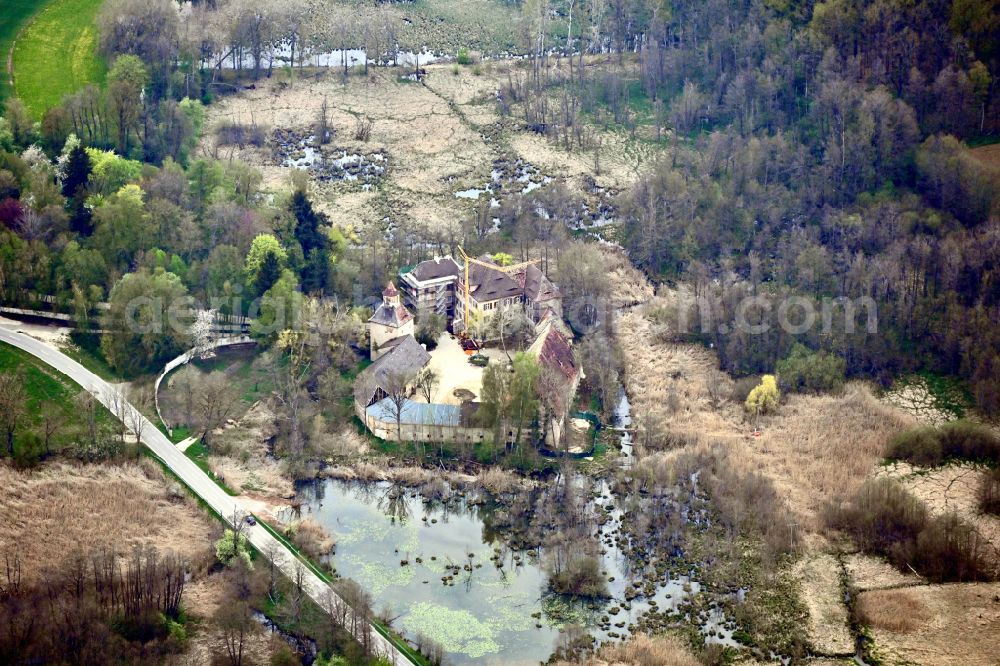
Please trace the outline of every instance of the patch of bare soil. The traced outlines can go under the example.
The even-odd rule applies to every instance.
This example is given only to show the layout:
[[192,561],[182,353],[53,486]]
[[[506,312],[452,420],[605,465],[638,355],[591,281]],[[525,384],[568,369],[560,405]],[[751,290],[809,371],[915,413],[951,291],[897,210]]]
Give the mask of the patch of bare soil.
[[26,334],[56,349],[59,349],[69,343],[69,334],[71,329],[62,327],[37,324],[11,319],[4,317],[0,317],[0,327],[15,330]]
[[794,571],[802,590],[802,598],[809,612],[808,641],[817,653],[827,655],[849,655],[854,653],[854,640],[850,633],[848,612],[843,600],[838,562],[834,556],[828,553],[807,554],[796,563]]
[[240,492],[242,496],[254,502],[254,507],[264,513],[274,515],[287,505],[287,500],[294,498],[294,484],[281,463],[269,456],[269,441],[274,435],[274,414],[264,402],[256,402],[239,421],[231,422],[224,428],[212,433],[210,449],[218,454],[208,456],[208,465],[215,474],[222,476],[227,486]]
[[933,393],[925,380],[919,377],[913,377],[885,392],[882,397],[883,402],[896,407],[922,422],[934,425],[939,425],[954,419],[954,415],[941,407],[937,398]]
[[[216,663],[230,663],[226,647],[225,635],[210,624],[204,630],[197,633],[189,639],[187,652],[169,663],[179,666],[203,666]],[[281,638],[271,633],[265,627],[259,627],[244,640],[242,664],[268,664],[282,644]]]
[[92,465],[51,464],[34,471],[19,471],[0,465],[0,552],[14,548],[20,553],[26,579],[40,575],[46,568],[56,568],[75,553],[86,553],[109,543],[123,549],[137,543],[150,543],[161,551],[172,551],[196,564],[214,556],[212,541],[216,528],[194,505],[180,487],[166,479],[153,462],[144,461],[138,464]]
[[876,654],[884,664],[924,664],[937,666],[996,665],[1000,654],[1000,583],[977,583],[921,586],[889,592],[869,591],[859,596],[859,605],[872,621]]
[[969,150],[970,154],[982,163],[990,167],[1000,170],[1000,143],[981,146]]

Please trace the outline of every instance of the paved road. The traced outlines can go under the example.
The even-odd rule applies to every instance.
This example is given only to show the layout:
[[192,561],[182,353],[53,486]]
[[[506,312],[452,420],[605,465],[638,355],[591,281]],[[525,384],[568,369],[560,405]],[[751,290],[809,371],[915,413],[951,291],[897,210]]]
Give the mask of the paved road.
[[[130,427],[136,417],[142,420],[142,442],[155,454],[207,504],[231,522],[234,516],[248,514],[239,499],[226,493],[183,453],[159,430],[128,403],[119,408],[115,407],[116,397],[114,387],[59,351],[35,339],[9,328],[0,327],[0,340],[19,348],[41,360],[78,383]],[[329,612],[340,600],[336,598],[331,587],[305,566],[282,544],[261,526],[246,526],[243,532],[257,549],[266,556],[270,555],[281,571],[293,581],[301,575],[303,588],[318,605]],[[395,665],[402,666],[413,663],[371,627],[370,634],[374,651]],[[361,640],[361,628],[357,637]]]

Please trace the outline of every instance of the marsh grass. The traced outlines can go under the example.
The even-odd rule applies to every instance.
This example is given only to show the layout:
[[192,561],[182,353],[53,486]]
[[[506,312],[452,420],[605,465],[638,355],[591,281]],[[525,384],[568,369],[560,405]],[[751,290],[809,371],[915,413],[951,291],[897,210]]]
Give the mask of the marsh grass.
[[931,618],[931,614],[926,604],[912,591],[900,589],[880,590],[868,592],[859,597],[857,607],[858,618],[865,626],[897,633],[911,633],[925,625]]
[[29,473],[0,466],[0,517],[0,551],[16,547],[25,565],[25,578],[41,575],[43,568],[57,567],[74,552],[87,552],[106,544],[114,544],[122,549],[134,543],[151,543],[161,551],[172,550],[191,560],[211,556],[211,541],[215,526],[188,501],[183,488],[168,481],[152,461],[115,465],[75,465],[60,462]]
[[600,650],[599,655],[600,659],[615,664],[621,664],[625,666],[699,666],[701,663],[681,640],[673,635],[667,634],[653,637],[640,634],[633,637],[625,643],[606,646]]

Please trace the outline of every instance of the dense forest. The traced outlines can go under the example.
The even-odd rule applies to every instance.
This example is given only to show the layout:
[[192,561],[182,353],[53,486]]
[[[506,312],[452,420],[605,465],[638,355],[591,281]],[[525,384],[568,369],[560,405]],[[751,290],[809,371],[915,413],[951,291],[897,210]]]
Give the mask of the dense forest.
[[[878,307],[878,335],[867,334],[861,321],[856,332],[809,330],[804,337],[812,348],[825,348],[846,358],[848,373],[887,380],[918,368],[965,377],[981,407],[994,415],[1000,408],[1000,340],[995,322],[1000,320],[1000,236],[997,224],[1000,183],[997,168],[974,159],[963,142],[990,142],[1000,129],[998,88],[1000,4],[959,0],[952,2],[729,2],[609,3],[602,11],[594,44],[622,54],[637,52],[638,85],[629,84],[626,64],[619,71],[569,67],[552,76],[542,67],[509,88],[507,97],[522,102],[527,125],[573,147],[572,130],[589,113],[614,126],[668,128],[675,132],[672,149],[653,174],[620,199],[626,246],[633,261],[657,279],[691,283],[710,324],[690,332],[719,349],[724,367],[737,374],[768,371],[791,350],[792,337],[773,325],[761,336],[730,325],[746,296],[803,296],[819,305],[823,298],[872,298]],[[535,94],[543,88],[556,92],[548,97]]]

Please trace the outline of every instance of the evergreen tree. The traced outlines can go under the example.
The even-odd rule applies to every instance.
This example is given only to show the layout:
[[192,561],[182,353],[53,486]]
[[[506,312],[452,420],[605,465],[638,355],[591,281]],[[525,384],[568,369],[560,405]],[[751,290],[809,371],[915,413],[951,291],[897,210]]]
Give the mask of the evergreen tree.
[[267,252],[264,256],[254,282],[254,286],[258,295],[263,295],[276,283],[281,276],[282,267],[280,257],[274,252]]
[[303,255],[307,257],[314,248],[325,247],[325,238],[319,230],[320,224],[326,222],[322,215],[315,212],[310,201],[303,190],[297,189],[293,195],[291,209],[296,219],[295,235],[302,249]]
[[66,173],[62,183],[62,195],[68,199],[76,196],[78,189],[86,189],[92,169],[90,158],[83,146],[78,145],[70,151],[66,167]]
[[302,272],[302,287],[304,292],[309,293],[323,292],[327,286],[328,278],[329,252],[325,247],[320,246],[312,249],[309,253]]
[[87,191],[82,187],[78,187],[72,197],[68,200],[67,205],[70,221],[71,228],[75,233],[86,237],[91,235],[94,230],[94,226],[92,218],[92,212],[86,205]]

